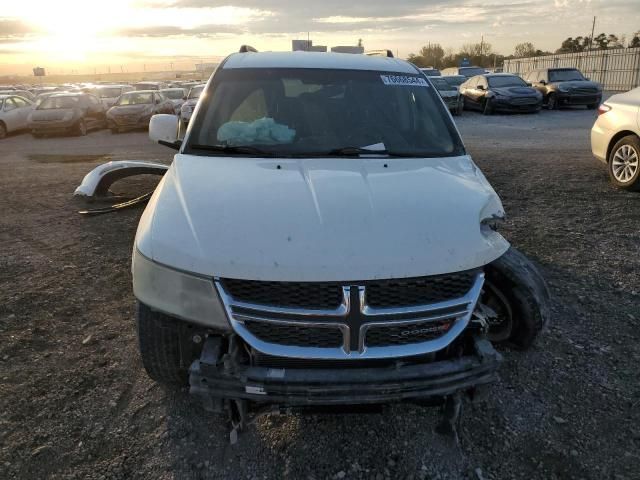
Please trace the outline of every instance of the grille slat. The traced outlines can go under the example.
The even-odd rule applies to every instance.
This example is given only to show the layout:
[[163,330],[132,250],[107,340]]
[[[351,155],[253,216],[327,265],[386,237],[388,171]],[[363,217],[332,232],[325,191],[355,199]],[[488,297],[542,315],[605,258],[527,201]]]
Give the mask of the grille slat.
[[278,282],[225,279],[222,282],[225,289],[235,300],[263,305],[317,309],[329,309],[336,308],[342,303],[342,287],[339,283],[311,282]]
[[311,327],[303,325],[284,325],[267,322],[253,321],[245,321],[244,323],[247,329],[254,335],[261,340],[270,343],[293,346],[330,348],[335,347],[340,347],[343,341],[341,331],[336,328],[331,328]]

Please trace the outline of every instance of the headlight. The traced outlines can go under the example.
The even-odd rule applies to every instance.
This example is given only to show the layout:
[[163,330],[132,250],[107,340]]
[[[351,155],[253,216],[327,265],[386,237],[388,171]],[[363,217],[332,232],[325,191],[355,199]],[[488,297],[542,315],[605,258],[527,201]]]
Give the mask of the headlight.
[[133,288],[135,297],[143,303],[164,313],[189,321],[223,330],[230,330],[230,326],[214,286],[213,279],[186,273],[163,266],[147,258],[134,248],[132,262]]

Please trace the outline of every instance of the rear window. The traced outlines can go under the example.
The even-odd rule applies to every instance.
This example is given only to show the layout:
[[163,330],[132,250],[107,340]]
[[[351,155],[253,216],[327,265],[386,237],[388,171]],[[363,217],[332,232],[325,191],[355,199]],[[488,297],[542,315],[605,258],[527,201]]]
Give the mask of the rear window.
[[53,109],[57,109],[74,108],[80,105],[80,97],[76,96],[50,96],[45,98],[38,107],[39,110]]
[[464,151],[457,133],[436,91],[421,74],[391,74],[387,72],[315,69],[228,69],[216,74],[208,99],[201,106],[193,125],[186,151],[197,154],[199,149],[206,152],[206,146],[256,146],[273,154],[298,156],[319,155],[345,148],[370,148],[374,150],[385,150],[390,154],[421,157],[461,155]]
[[162,90],[161,93],[165,96],[169,98],[169,99],[176,100],[182,99],[185,95],[183,90],[181,89],[172,89],[170,90]]
[[128,105],[149,104],[153,104],[153,94],[148,92],[133,92],[123,94],[117,101],[116,105],[123,106]]
[[485,73],[485,69],[478,67],[461,67],[463,68],[459,68],[459,74],[467,77],[471,77],[477,75],[481,75]]

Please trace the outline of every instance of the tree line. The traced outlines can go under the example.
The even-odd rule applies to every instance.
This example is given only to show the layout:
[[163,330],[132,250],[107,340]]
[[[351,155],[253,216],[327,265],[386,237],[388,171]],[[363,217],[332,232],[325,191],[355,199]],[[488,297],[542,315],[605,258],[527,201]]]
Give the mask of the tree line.
[[602,33],[596,36],[591,40],[590,36],[583,37],[579,36],[575,38],[570,37],[563,41],[560,47],[553,52],[537,49],[532,42],[521,43],[515,46],[513,54],[507,56],[494,52],[490,43],[486,42],[464,44],[457,52],[450,48],[445,49],[438,43],[429,44],[421,48],[417,54],[411,53],[406,59],[419,67],[447,68],[461,65],[463,60],[467,59],[470,65],[490,68],[502,65],[505,59],[550,55],[554,53],[567,53],[616,48],[631,48],[640,47],[640,31],[637,31],[627,43],[624,35],[620,36]]

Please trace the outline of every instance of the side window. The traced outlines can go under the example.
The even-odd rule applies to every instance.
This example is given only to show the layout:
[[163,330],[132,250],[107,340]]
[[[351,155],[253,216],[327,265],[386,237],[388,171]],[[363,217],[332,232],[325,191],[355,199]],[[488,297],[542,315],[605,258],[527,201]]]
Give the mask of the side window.
[[13,98],[15,97],[10,97],[5,100],[4,109],[4,111],[11,111],[17,108],[17,105],[14,103]]
[[267,116],[267,106],[265,96],[262,89],[257,89],[248,95],[240,104],[230,116],[230,121],[241,121],[250,122]]
[[19,97],[12,97],[13,102],[17,105],[18,108],[22,108],[27,106],[29,105],[27,101]]

